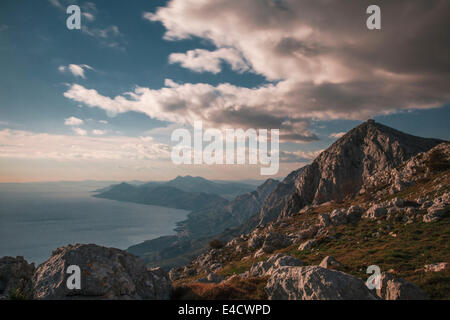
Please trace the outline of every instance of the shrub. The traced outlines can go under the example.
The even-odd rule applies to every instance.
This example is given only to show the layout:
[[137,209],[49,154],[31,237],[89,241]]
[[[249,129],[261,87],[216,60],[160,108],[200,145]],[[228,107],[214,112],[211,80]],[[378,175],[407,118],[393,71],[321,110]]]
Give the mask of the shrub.
[[224,243],[221,241],[217,239],[215,239],[211,241],[210,240],[209,244],[212,249],[220,249],[224,247]]

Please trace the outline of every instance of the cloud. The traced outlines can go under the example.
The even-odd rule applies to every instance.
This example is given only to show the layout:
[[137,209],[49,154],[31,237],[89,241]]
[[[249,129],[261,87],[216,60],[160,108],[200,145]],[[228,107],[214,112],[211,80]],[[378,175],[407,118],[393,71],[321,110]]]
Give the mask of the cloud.
[[65,120],[64,124],[68,126],[79,126],[84,124],[84,121],[81,119],[75,117],[71,117],[66,119]]
[[58,67],[58,70],[62,73],[68,71],[73,75],[76,77],[80,77],[84,79],[85,79],[85,70],[93,70],[95,69],[90,66],[85,64],[79,65],[74,64],[70,64],[67,66],[62,65]]
[[173,64],[178,63],[185,68],[187,68],[197,72],[210,72],[216,74],[220,72],[222,62],[228,62],[233,70],[239,72],[243,72],[249,69],[245,62],[236,50],[229,48],[222,48],[215,51],[211,51],[200,49],[190,50],[185,53],[172,53],[169,57],[169,63]]
[[[438,107],[450,100],[450,91],[446,84],[450,82],[450,44],[447,40],[450,36],[450,23],[446,14],[450,9],[450,2],[440,0],[400,0],[382,4],[382,31],[369,31],[365,25],[367,3],[357,0],[341,2],[337,1],[251,0],[245,1],[213,0],[172,0],[166,6],[158,8],[155,13],[144,13],[145,20],[161,22],[166,29],[164,39],[173,41],[198,37],[209,41],[218,48],[214,52],[224,48],[234,50],[245,61],[249,71],[262,75],[269,81],[280,81],[279,90],[274,90],[280,101],[294,113],[304,112],[307,116],[322,119],[346,118],[363,120],[374,115],[396,112],[401,109]],[[185,63],[190,62],[188,53],[178,59]],[[212,63],[208,71],[218,71],[217,64]]]
[[102,28],[92,28],[86,25],[82,25],[81,29],[83,33],[98,40],[100,44],[106,47],[122,50],[126,49],[124,47],[125,41],[124,37],[120,31],[118,26],[114,25],[109,26]]
[[202,120],[206,126],[224,128],[280,128],[282,141],[312,142],[318,138],[309,128],[312,120],[348,119],[365,120],[377,115],[394,113],[403,110],[438,107],[450,101],[450,41],[450,23],[446,14],[450,9],[449,1],[431,0],[401,0],[382,3],[382,31],[369,31],[365,25],[367,3],[357,0],[346,1],[310,0],[301,1],[287,0],[254,0],[240,1],[218,0],[172,0],[152,13],[143,13],[144,20],[161,23],[166,30],[164,38],[170,41],[194,38],[204,39],[214,46],[214,50],[195,49],[182,53],[173,53],[168,58],[170,63],[176,63],[197,72],[220,73],[223,63],[228,63],[236,72],[252,72],[265,78],[268,83],[252,88],[241,87],[227,83],[213,85],[206,83],[177,83],[169,78],[161,89],[137,87],[131,92],[118,92],[115,98],[103,95],[93,88],[72,84],[63,95],[88,107],[99,107],[111,116],[130,111],[141,112],[155,119],[181,124],[191,124],[196,120]]
[[86,136],[87,135],[87,131],[83,129],[79,128],[73,128],[72,130],[78,135],[82,136]]
[[288,163],[293,162],[310,162],[316,158],[323,150],[311,151],[307,151],[307,152],[299,150],[297,151],[280,151],[280,162]]
[[104,130],[94,129],[96,130],[92,130],[92,134],[95,135],[105,135],[106,133],[106,131]]
[[338,139],[342,137],[347,133],[345,132],[341,132],[337,133],[334,133],[330,134],[329,138],[330,137],[331,138]]
[[253,128],[282,129],[280,140],[309,141],[317,140],[316,136],[308,130],[309,122],[302,113],[295,114],[283,105],[287,102],[279,100],[281,95],[276,92],[282,89],[277,85],[269,85],[253,89],[239,87],[228,84],[221,84],[217,86],[206,84],[187,84],[179,85],[170,80],[165,82],[167,86],[159,90],[138,87],[132,92],[127,92],[113,98],[102,95],[95,90],[86,88],[78,84],[72,84],[64,94],[65,97],[84,104],[89,107],[97,107],[103,109],[111,116],[131,111],[143,113],[154,119],[181,124],[192,124],[197,120],[203,120],[205,127],[222,128]]
[[95,20],[95,16],[91,13],[87,12],[83,12],[82,14],[84,18],[85,18],[89,21],[91,22]]
[[0,158],[21,159],[46,159],[62,161],[82,160],[125,161],[165,159],[170,159],[170,149],[167,145],[156,142],[150,137],[125,137],[121,136],[111,137],[91,137],[84,135],[71,136],[69,135],[58,135],[42,133],[34,133],[26,131],[5,129],[0,131]]

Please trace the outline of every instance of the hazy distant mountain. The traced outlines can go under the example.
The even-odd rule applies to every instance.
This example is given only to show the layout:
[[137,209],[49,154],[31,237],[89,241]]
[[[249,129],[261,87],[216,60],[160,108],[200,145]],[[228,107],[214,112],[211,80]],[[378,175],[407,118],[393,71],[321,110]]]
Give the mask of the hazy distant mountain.
[[238,195],[246,193],[255,189],[254,186],[236,182],[224,182],[218,183],[199,177],[193,177],[189,176],[183,177],[178,176],[176,179],[166,182],[150,182],[138,185],[134,185],[129,183],[123,183],[104,188],[100,190],[96,197],[114,200],[131,202],[190,210],[198,210],[207,208],[218,205],[221,206],[228,204],[227,199],[231,199]]

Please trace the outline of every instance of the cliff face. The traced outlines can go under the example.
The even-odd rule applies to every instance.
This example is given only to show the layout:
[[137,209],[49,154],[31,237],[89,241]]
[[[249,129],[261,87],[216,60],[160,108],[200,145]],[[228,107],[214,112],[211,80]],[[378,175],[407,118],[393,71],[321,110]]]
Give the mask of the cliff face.
[[376,181],[372,178],[375,173],[391,170],[418,153],[427,151],[439,144],[442,140],[422,138],[406,134],[370,120],[353,129],[323,152],[309,165],[290,174],[267,199],[261,209],[259,223],[264,224],[295,213],[307,205],[313,205],[331,201],[341,201],[347,198],[358,194],[376,186]]

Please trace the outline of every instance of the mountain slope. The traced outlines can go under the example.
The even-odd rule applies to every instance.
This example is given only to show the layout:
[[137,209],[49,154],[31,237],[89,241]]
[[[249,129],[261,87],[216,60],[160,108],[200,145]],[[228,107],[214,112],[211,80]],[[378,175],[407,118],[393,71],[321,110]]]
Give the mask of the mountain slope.
[[356,195],[376,186],[376,182],[372,178],[375,173],[393,169],[416,154],[427,151],[442,142],[441,140],[423,138],[409,135],[370,120],[350,131],[318,156],[311,164],[290,174],[265,201],[260,213],[260,224],[265,224],[283,217],[294,214],[307,205],[324,203],[328,201],[341,201],[349,197]]
[[[171,267],[186,264],[193,257],[201,253],[208,247],[208,243],[212,238],[230,228],[236,227],[246,221],[249,217],[258,213],[262,204],[266,198],[275,188],[278,183],[276,180],[269,179],[254,191],[237,197],[229,203],[224,205],[218,204],[208,208],[191,212],[186,220],[178,223],[177,232],[178,236],[168,236],[146,241],[128,248],[127,251],[140,256],[150,265],[156,265],[164,267]],[[234,235],[225,234],[225,239]]]

